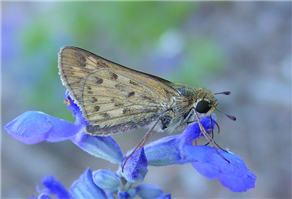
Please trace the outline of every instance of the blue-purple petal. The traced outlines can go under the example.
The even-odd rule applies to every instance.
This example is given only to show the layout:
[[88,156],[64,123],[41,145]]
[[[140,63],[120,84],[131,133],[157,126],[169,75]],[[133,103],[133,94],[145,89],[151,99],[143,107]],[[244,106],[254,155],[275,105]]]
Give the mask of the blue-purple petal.
[[176,135],[174,136],[168,136],[152,142],[148,144],[144,147],[146,156],[149,163],[149,165],[156,166],[162,166],[179,163],[179,162],[181,158],[180,146],[181,138],[180,140],[180,135]]
[[219,168],[211,164],[198,162],[193,162],[192,164],[193,166],[200,174],[209,179],[213,179],[217,178],[220,172]]
[[[191,145],[184,145],[182,150],[184,154],[184,158],[180,161],[183,163],[194,162],[208,162],[214,152],[216,153],[215,149],[211,147],[202,145],[195,146]],[[219,156],[221,159],[219,160],[222,160],[223,159]]]
[[121,187],[121,181],[119,177],[118,177],[116,173],[115,173],[110,170],[98,170],[92,172],[93,178],[94,183],[99,187],[106,190],[119,190],[117,189]]
[[139,185],[135,188],[137,189],[137,194],[142,198],[159,198],[163,196],[164,196],[164,194],[162,190],[158,187],[156,185],[148,184],[141,184],[143,185]]
[[114,139],[110,136],[104,137],[96,136],[92,136],[88,134],[87,135],[84,131],[80,131],[79,133],[74,136],[70,138],[72,142],[85,151],[94,156],[100,158],[102,158],[111,162],[111,163],[118,164],[120,163],[123,157],[123,155],[122,151],[119,146]]
[[243,160],[238,156],[237,155],[232,153],[229,153],[224,156],[230,161],[230,164],[225,164],[221,166],[221,171],[218,176],[218,178],[221,183],[232,191],[237,192],[242,192],[255,187],[256,176],[248,169],[246,167]]
[[130,198],[130,194],[126,191],[122,191],[118,193],[119,197],[119,198],[124,199]]
[[44,189],[39,192],[42,193],[38,198],[49,198],[44,194],[52,194],[56,196],[56,198],[60,199],[65,198],[71,198],[68,192],[62,184],[55,178],[53,176],[47,175],[42,180],[42,182],[41,182],[44,188]]
[[69,189],[70,196],[73,198],[92,198],[107,199],[107,196],[104,190],[97,186],[93,181],[92,175],[92,171],[88,168],[80,177],[79,179],[75,181]]
[[255,187],[255,183],[256,177],[251,171],[247,171],[245,175],[246,176],[227,175],[229,174],[220,173],[218,177],[219,180],[222,184],[223,185],[231,190],[231,191],[236,192],[246,192],[247,190]]
[[144,147],[141,148],[141,149],[137,151],[133,154],[131,156],[125,164],[123,172],[121,172],[121,174],[127,181],[132,183],[141,182],[145,179],[144,178],[148,171],[147,167],[148,165],[148,161],[145,154],[144,149]]
[[26,144],[33,144],[44,141],[51,142],[56,142],[63,141],[67,139],[75,134],[80,130],[81,126],[73,124],[65,120],[51,116],[41,112],[33,111],[27,111],[10,122],[6,124],[4,128],[13,138]]
[[[186,144],[192,145],[193,140],[197,139],[199,136],[203,136],[203,134],[202,134],[198,123],[193,123],[186,128],[180,136],[182,137],[180,138],[183,142],[182,143],[183,145]],[[212,132],[212,131],[216,125],[215,123],[217,119],[215,114],[212,114],[212,124],[210,117],[200,118],[200,121],[203,126],[207,132]]]
[[[221,150],[206,146],[193,146],[192,151],[196,151],[190,155],[191,148],[188,148],[187,153],[193,158],[188,158],[188,160],[193,159],[192,164],[197,171],[201,174],[207,178],[213,179],[218,178],[222,185],[228,188],[232,191],[237,192],[242,192],[255,187],[255,183],[256,177],[249,169],[247,169],[243,161],[240,157],[235,154],[230,152],[228,153]],[[217,150],[224,158],[219,155],[216,151]]]

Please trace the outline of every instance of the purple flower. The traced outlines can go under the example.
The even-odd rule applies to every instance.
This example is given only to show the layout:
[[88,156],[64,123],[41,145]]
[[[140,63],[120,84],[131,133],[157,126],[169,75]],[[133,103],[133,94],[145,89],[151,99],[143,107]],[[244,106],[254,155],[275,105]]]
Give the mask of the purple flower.
[[57,179],[52,176],[45,176],[41,182],[44,188],[43,190],[39,190],[40,195],[37,197],[38,199],[43,198],[52,198],[48,195],[52,194],[55,195],[57,199],[61,199],[67,198],[65,199],[86,198],[107,198],[106,192],[95,184],[93,181],[92,175],[92,171],[88,168],[80,177],[79,179],[75,181],[69,189],[69,191],[67,191],[64,187]]
[[106,193],[103,189],[97,186],[94,182],[93,178],[92,171],[88,168],[80,177],[79,179],[75,181],[69,189],[69,191],[71,198],[107,198]]
[[[207,146],[196,146],[192,145],[192,141],[200,136],[201,136],[200,130],[198,122],[187,127],[182,134],[166,137],[155,141],[145,146],[145,153],[149,163],[149,165],[158,166],[163,166],[173,164],[180,164],[191,163],[193,166],[199,173],[207,178],[212,179],[218,178],[221,183],[232,191],[237,192],[242,192],[255,187],[256,176],[245,166],[244,162],[240,157],[233,153],[224,151]],[[201,118],[201,122],[205,129],[210,129],[211,125],[211,122],[209,118]]]
[[80,130],[81,126],[73,124],[64,120],[51,116],[41,112],[35,111],[27,111],[13,120],[7,124],[4,128],[13,138],[26,144],[35,144],[42,141],[46,140],[48,142],[56,142],[63,141],[76,134]]
[[138,195],[142,198],[152,198],[169,199],[171,198],[170,194],[164,194],[162,190],[158,187],[154,185],[150,184],[143,184],[136,187]]
[[56,179],[52,176],[46,175],[42,180],[42,182],[41,182],[44,188],[43,190],[39,190],[40,194],[41,193],[39,197],[41,196],[42,198],[45,197],[49,197],[49,194],[53,194],[56,195],[57,198],[70,198],[70,195],[63,185]]
[[74,124],[62,119],[51,116],[41,112],[35,111],[28,111],[19,116],[12,121],[5,125],[4,129],[15,139],[22,142],[26,144],[35,144],[43,141],[52,142],[57,142],[66,140],[70,140],[79,147],[90,154],[94,156],[102,158],[107,160],[115,164],[119,164],[123,157],[123,153],[119,146],[111,136],[104,137],[92,136],[84,133],[84,128],[87,124],[82,115],[82,113],[77,105],[73,101],[70,97],[68,91],[66,91],[65,96],[65,100],[67,104],[68,109],[72,112],[76,119]]
[[38,191],[40,194],[37,199],[49,198],[51,199],[50,195],[55,195],[57,199],[66,198],[66,199],[85,198],[112,198],[114,193],[118,193],[120,198],[132,198],[138,195],[142,198],[170,198],[170,194],[164,194],[162,190],[156,186],[148,184],[142,185],[132,188],[127,187],[127,185],[123,186],[122,181],[115,173],[109,170],[100,170],[92,172],[89,168],[80,176],[80,178],[74,182],[71,186],[68,191],[64,187],[57,179],[52,176],[45,176],[41,182],[44,188]]
[[[42,183],[44,187],[37,198],[46,198],[51,197],[47,194],[54,194],[58,198],[114,198],[115,194],[122,198],[132,198],[138,195],[143,198],[170,198],[170,194],[164,194],[162,190],[154,185],[139,185],[133,188],[132,184],[142,182],[148,171],[148,165],[157,166],[164,166],[174,164],[182,164],[191,163],[196,170],[202,175],[210,179],[214,179],[218,178],[222,185],[235,192],[242,192],[255,187],[256,177],[245,165],[242,159],[234,153],[224,151],[207,146],[193,146],[193,141],[202,135],[198,122],[187,127],[182,134],[165,137],[150,143],[143,147],[127,159],[123,172],[121,168],[127,156],[124,156],[119,146],[111,136],[106,137],[90,136],[84,132],[84,127],[88,125],[83,116],[79,108],[70,97],[66,90],[65,98],[68,109],[71,110],[76,119],[74,124],[64,120],[40,112],[32,111],[26,112],[7,124],[4,128],[12,137],[26,144],[33,144],[44,141],[51,142],[57,142],[69,139],[75,144],[83,150],[94,156],[105,159],[115,164],[120,164],[119,169],[115,172],[108,170],[102,170],[92,171],[88,168],[72,185],[68,191],[53,177],[47,176],[43,179]],[[215,125],[216,117],[213,113],[212,120],[208,117],[199,119],[201,123],[209,133]]]

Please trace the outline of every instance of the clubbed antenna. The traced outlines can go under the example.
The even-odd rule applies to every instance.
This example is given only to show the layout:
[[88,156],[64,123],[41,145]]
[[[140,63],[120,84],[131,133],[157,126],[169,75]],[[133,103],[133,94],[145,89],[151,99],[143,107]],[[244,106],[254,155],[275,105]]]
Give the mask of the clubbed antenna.
[[214,95],[218,94],[229,95],[232,93],[229,91],[225,91],[223,92],[214,93]]
[[[219,110],[214,106],[215,109],[222,114],[226,116],[230,119],[234,121],[236,121],[236,117],[225,113],[220,111],[221,110]],[[232,93],[229,91],[224,91],[222,92],[214,93],[214,95],[218,94],[229,95]]]
[[225,113],[223,112],[222,112],[215,107],[216,110],[222,114],[226,116],[230,119],[234,121],[236,121],[236,117]]

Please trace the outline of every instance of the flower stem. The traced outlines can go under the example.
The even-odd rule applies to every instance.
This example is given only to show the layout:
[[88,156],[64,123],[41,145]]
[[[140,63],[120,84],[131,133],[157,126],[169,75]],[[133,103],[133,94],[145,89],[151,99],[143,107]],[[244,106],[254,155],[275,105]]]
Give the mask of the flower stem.
[[128,191],[131,187],[132,183],[128,182],[124,185],[123,189],[126,191]]

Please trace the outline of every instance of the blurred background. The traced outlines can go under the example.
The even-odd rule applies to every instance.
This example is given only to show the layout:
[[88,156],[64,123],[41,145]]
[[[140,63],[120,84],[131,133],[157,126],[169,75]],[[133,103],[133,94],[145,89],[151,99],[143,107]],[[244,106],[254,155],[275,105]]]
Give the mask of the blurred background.
[[[2,2],[2,9],[2,142],[2,198],[29,198],[33,194],[37,195],[36,184],[40,186],[41,179],[48,174],[55,176],[67,189],[89,167],[93,170],[111,168],[114,172],[118,166],[88,155],[69,141],[54,143],[41,143],[33,145],[26,145],[11,138],[3,129],[4,125],[27,110],[39,111],[74,122],[74,118],[63,103],[65,89],[60,80],[57,67],[57,54],[62,46],[68,45],[80,47],[106,58],[131,68],[156,75],[172,81],[206,88],[214,92],[231,91],[231,96],[218,96],[219,110],[237,116],[236,123],[217,112],[221,133],[214,136],[217,143],[242,157],[247,167],[257,175],[256,187],[244,193],[234,193],[222,186],[218,180],[209,180],[198,174],[191,164],[160,167],[150,167],[144,183],[156,184],[166,193],[171,193],[173,198],[291,198],[291,2]],[[136,145],[148,129],[142,129],[136,131],[114,136],[124,153]],[[156,134],[150,140],[160,139],[168,134]]]

